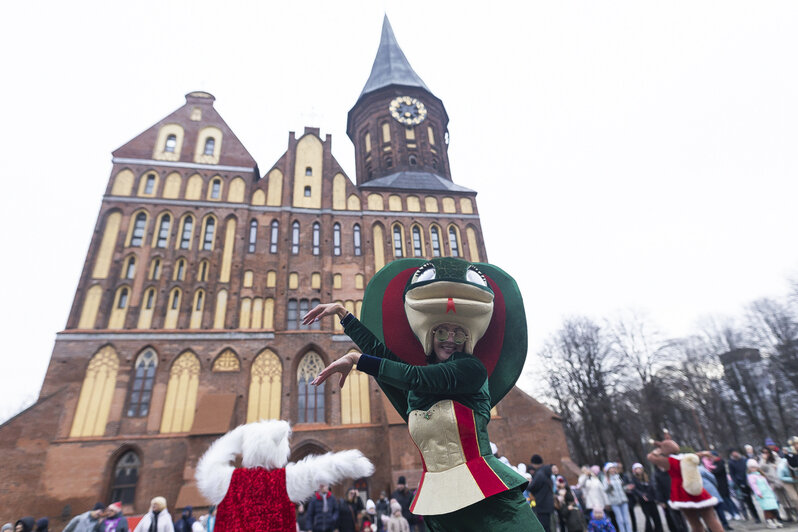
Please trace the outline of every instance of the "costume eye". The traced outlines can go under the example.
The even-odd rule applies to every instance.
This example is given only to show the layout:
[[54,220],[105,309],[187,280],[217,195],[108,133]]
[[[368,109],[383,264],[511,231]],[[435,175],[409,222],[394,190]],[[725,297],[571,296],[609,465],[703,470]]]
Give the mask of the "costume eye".
[[436,277],[436,269],[432,263],[426,263],[419,268],[416,272],[413,277],[413,283],[418,283],[418,282],[434,280]]
[[487,281],[484,275],[477,268],[473,266],[469,266],[466,275],[466,280],[472,283],[477,284],[484,286],[487,286]]

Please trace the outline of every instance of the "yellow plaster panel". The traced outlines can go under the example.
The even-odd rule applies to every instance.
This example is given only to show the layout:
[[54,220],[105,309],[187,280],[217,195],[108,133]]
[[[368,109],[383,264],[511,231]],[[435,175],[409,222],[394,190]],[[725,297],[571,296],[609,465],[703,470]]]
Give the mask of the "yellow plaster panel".
[[276,272],[273,270],[271,270],[267,272],[266,283],[266,287],[272,288],[276,286]]
[[235,353],[230,349],[225,349],[214,361],[212,367],[212,372],[236,372],[240,371],[240,361]]
[[244,201],[246,185],[244,180],[240,177],[235,177],[230,183],[228,191],[228,196],[227,198],[228,202],[243,203]]
[[390,195],[388,199],[388,206],[390,211],[402,211],[402,202],[400,196],[396,195]]
[[195,293],[191,311],[189,329],[199,329],[201,328],[203,312],[206,298],[204,290],[198,289]]
[[132,193],[133,184],[135,177],[132,171],[128,169],[124,169],[117,174],[112,185],[111,195],[120,196],[130,196]]
[[267,298],[264,301],[263,329],[274,329],[274,298]]
[[[159,131],[155,146],[153,148],[153,159],[157,160],[174,161],[179,161],[183,143],[184,131],[180,125],[176,124],[165,124]],[[167,151],[166,146],[166,140],[170,134],[175,134],[176,140],[173,151]]]
[[167,303],[168,307],[164,323],[164,329],[176,329],[182,300],[182,294],[179,288],[174,288],[170,293]]
[[[108,325],[108,329],[122,329],[124,326],[127,310],[129,306],[131,294],[131,289],[125,285],[116,290],[110,315]],[[124,292],[126,301],[120,309],[120,300]]]
[[425,198],[425,212],[439,212],[438,207],[437,198],[429,196]]
[[[337,332],[342,332],[344,329],[340,322],[340,320],[334,318],[333,320],[334,330]],[[342,301],[339,300],[334,303],[340,304],[338,305],[343,305]]]
[[239,316],[239,328],[244,329],[249,329],[251,326],[251,316],[252,300],[249,298],[242,298],[241,300]]
[[201,199],[201,194],[203,183],[202,177],[198,174],[194,174],[189,178],[186,189],[185,194],[185,198],[189,200],[197,200]]
[[471,262],[480,262],[479,250],[477,242],[476,234],[474,230],[471,226],[468,226],[466,230],[467,235],[467,239],[469,246],[469,254]]
[[78,324],[78,329],[92,329],[95,325],[99,307],[104,289],[99,285],[94,285],[87,290]]
[[356,274],[354,279],[355,281],[355,288],[358,289],[363,289],[364,287],[364,275],[362,274]]
[[264,191],[260,189],[256,189],[252,196],[252,205],[261,206],[266,205],[266,195]]
[[359,319],[360,319],[361,313],[362,304],[362,300],[357,300],[355,303],[355,317]]
[[369,210],[384,210],[384,202],[383,197],[379,194],[373,193],[368,195],[367,202],[367,206]]
[[467,214],[473,214],[473,208],[472,199],[463,197],[465,198],[460,198],[460,209],[462,213]]
[[427,131],[429,142],[432,145],[436,144],[435,143],[435,139],[433,130],[431,126],[427,126]]
[[220,290],[217,294],[216,305],[213,326],[214,329],[223,329],[225,325],[225,321],[226,315],[228,294],[226,290]]
[[340,289],[342,286],[342,274],[338,273],[337,273],[333,275],[333,288],[336,289]]
[[360,198],[356,194],[351,194],[347,199],[347,210],[359,211],[361,208]]
[[249,288],[253,286],[254,274],[255,273],[251,270],[245,270],[243,280],[243,286],[247,288]]
[[247,413],[247,423],[258,421],[262,419],[280,419],[280,409],[282,374],[282,367],[279,359],[275,353],[269,349],[264,349],[252,363]]
[[385,265],[384,248],[384,232],[382,226],[376,224],[373,229],[374,260],[375,264],[375,272],[380,270]]
[[367,374],[354,369],[350,374],[341,391],[341,416],[342,424],[353,424],[370,423],[369,384],[369,379]]
[[415,128],[411,126],[407,126],[405,129],[405,136],[407,140],[415,140],[416,136],[415,135]]
[[412,212],[420,212],[421,208],[420,207],[420,199],[416,196],[409,196],[406,198],[407,206],[407,211]]
[[263,298],[254,298],[252,305],[252,311],[251,328],[256,329],[262,328],[263,318]]
[[333,177],[333,197],[332,208],[336,210],[342,210],[346,209],[346,178],[343,174],[339,173]]
[[372,146],[371,141],[371,137],[369,132],[366,132],[365,136],[364,137],[364,144],[365,150],[367,157],[370,152],[371,152]]
[[321,274],[317,272],[311,274],[311,288],[314,289],[320,289],[321,287]]
[[444,197],[442,201],[443,207],[443,211],[446,213],[455,213],[456,211],[455,202],[453,198],[449,197]]
[[186,351],[175,360],[170,372],[160,432],[168,433],[189,432],[193,423],[199,381],[200,365],[199,361],[193,353]]
[[[222,144],[222,132],[219,128],[212,126],[207,126],[200,130],[197,143],[195,149],[194,161],[203,164],[218,164],[220,156]],[[214,147],[213,154],[205,155],[204,153],[206,142],[209,137],[214,137]]]
[[288,288],[291,289],[297,289],[299,284],[299,278],[298,273],[294,272],[289,273],[288,282]]
[[267,206],[280,206],[282,202],[283,173],[279,169],[275,168],[268,173],[268,191]]
[[[321,141],[314,135],[308,133],[296,144],[296,153],[293,198],[293,206],[307,208],[321,208],[323,149]],[[310,195],[305,197],[304,192],[306,186],[310,186]],[[311,168],[311,176],[306,175],[307,167]]]
[[109,271],[121,223],[122,214],[118,212],[114,212],[107,216],[103,234],[92,275],[93,279],[102,279],[107,278]]
[[230,281],[231,264],[235,240],[236,223],[235,219],[231,218],[226,222],[226,230],[225,241],[223,250],[222,263],[220,273],[220,282],[225,283]]
[[170,199],[175,199],[179,197],[180,190],[182,182],[182,179],[179,173],[175,172],[171,172],[167,177],[165,181],[163,193],[163,197]]
[[81,390],[75,415],[69,437],[98,436],[104,435],[109,415],[119,364],[119,360],[114,349],[109,346],[105,346],[96,354],[92,358],[88,366]]
[[383,143],[387,143],[391,141],[390,124],[386,122],[382,124],[382,139]]

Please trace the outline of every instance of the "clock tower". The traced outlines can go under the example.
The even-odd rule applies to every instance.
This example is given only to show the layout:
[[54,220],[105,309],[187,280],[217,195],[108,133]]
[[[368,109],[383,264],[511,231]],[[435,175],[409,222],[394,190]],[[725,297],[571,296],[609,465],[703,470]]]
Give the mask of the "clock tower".
[[383,22],[381,39],[370,75],[357,101],[348,114],[347,133],[355,146],[357,184],[360,188],[463,192],[474,192],[452,182],[447,150],[448,136],[448,116],[442,101],[433,94],[413,69],[399,46],[386,15]]

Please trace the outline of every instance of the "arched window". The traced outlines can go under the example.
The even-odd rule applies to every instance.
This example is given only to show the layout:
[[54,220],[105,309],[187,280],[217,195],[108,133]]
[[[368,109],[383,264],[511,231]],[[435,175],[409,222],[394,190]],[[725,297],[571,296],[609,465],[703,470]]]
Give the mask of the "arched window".
[[156,244],[157,247],[162,248],[167,247],[171,218],[169,214],[164,214],[161,218]]
[[160,432],[166,433],[189,432],[193,423],[198,387],[200,368],[200,362],[192,352],[186,351],[175,360],[171,368],[167,389]]
[[204,151],[204,155],[214,155],[215,144],[215,140],[213,137],[209,137],[205,139]]
[[170,310],[178,310],[180,305],[180,298],[181,292],[177,288],[172,291],[170,299]]
[[166,138],[164,152],[174,153],[177,142],[177,137],[173,134],[169,134]]
[[123,278],[129,279],[133,279],[135,274],[135,256],[130,256],[127,260],[124,270],[124,274]]
[[298,329],[298,301],[295,299],[289,299],[287,302],[287,310],[286,317],[287,321],[286,328],[288,330],[294,330]]
[[417,164],[417,159],[415,155],[410,155],[409,158],[409,164],[412,166],[416,166]]
[[211,187],[210,198],[213,199],[219,199],[221,194],[221,180],[215,178],[211,183]]
[[256,251],[257,229],[257,225],[258,227],[257,221],[253,219],[250,223],[249,237],[248,252],[252,253]]
[[390,168],[389,169],[393,167],[392,159],[391,157],[387,157],[386,156],[385,161],[386,168]]
[[279,419],[280,415],[282,366],[276,354],[269,349],[264,349],[256,358],[252,364],[247,416],[247,423],[258,421],[262,419]]
[[173,329],[177,328],[182,293],[179,288],[176,287],[172,289],[169,295],[166,315],[164,321],[164,329]]
[[203,238],[203,250],[212,250],[213,248],[214,237],[215,227],[215,219],[211,217],[207,219],[205,227]]
[[421,237],[421,231],[418,226],[414,225],[412,228],[413,248],[415,257],[419,257],[423,256],[423,249]]
[[157,356],[152,349],[147,349],[139,355],[134,366],[134,376],[129,398],[127,412],[127,417],[143,417],[148,415],[149,411],[156,368],[158,363]]
[[318,256],[319,252],[319,245],[321,241],[321,225],[317,222],[313,222],[313,254]]
[[300,225],[298,221],[294,221],[292,225],[292,254],[296,255],[299,253],[300,233]]
[[312,193],[312,191],[311,186],[305,186],[303,190],[303,193],[304,197],[311,197]]
[[181,232],[180,249],[190,249],[192,233],[193,233],[193,225],[194,221],[193,216],[189,215],[184,218],[183,223],[183,227]]
[[335,256],[341,256],[341,227],[339,223],[335,223],[333,229],[333,251]]
[[197,329],[201,328],[205,297],[205,292],[203,289],[199,289],[195,292],[190,319],[189,329]]
[[279,230],[279,223],[277,220],[273,220],[271,224],[270,245],[270,253],[277,253],[278,246]]
[[359,224],[355,224],[353,228],[354,253],[356,257],[362,255],[361,242],[361,229]]
[[325,366],[321,357],[313,351],[308,351],[300,362],[297,371],[298,393],[298,423],[322,423],[325,421],[324,390],[324,382],[318,386],[313,386],[310,384]]
[[130,244],[133,247],[138,247],[142,246],[144,236],[147,217],[145,213],[141,212],[136,215],[134,226]]
[[113,391],[116,385],[116,378],[119,366],[119,360],[114,349],[110,346],[105,346],[94,355],[89,363],[81,389],[69,437],[96,436],[104,435],[113,396]]
[[147,292],[145,298],[145,309],[152,309],[154,304],[155,294],[156,292],[154,288],[150,288]]
[[155,174],[148,174],[146,177],[145,187],[144,190],[144,194],[151,195],[154,193],[155,184],[156,182],[156,178]]
[[145,290],[142,300],[136,328],[139,329],[147,329],[151,328],[154,314],[154,309],[156,298],[156,288],[150,287]]
[[122,309],[126,308],[127,306],[128,294],[128,289],[123,287],[120,291],[119,297],[118,299],[117,308]]
[[441,255],[440,237],[439,230],[437,226],[432,226],[430,229],[431,244],[432,252],[433,257],[440,257]]
[[183,281],[185,278],[185,273],[186,263],[185,259],[182,258],[177,261],[174,272],[173,280],[178,281]]
[[114,468],[114,475],[112,481],[110,500],[120,502],[126,505],[132,505],[135,500],[135,491],[139,476],[139,470],[141,462],[137,454],[133,451],[128,451],[121,456]]
[[306,167],[305,170],[305,175],[308,176],[312,176],[312,168],[310,167]]
[[452,257],[459,257],[460,255],[459,250],[459,246],[458,237],[456,229],[452,226],[450,226],[448,231],[450,248]]
[[400,259],[403,255],[403,251],[402,232],[401,228],[398,224],[393,226],[393,238],[394,256]]
[[199,265],[197,277],[197,280],[202,282],[207,281],[208,275],[208,260],[202,260]]
[[151,262],[150,272],[149,279],[156,280],[160,279],[161,269],[161,262],[160,258],[154,258]]

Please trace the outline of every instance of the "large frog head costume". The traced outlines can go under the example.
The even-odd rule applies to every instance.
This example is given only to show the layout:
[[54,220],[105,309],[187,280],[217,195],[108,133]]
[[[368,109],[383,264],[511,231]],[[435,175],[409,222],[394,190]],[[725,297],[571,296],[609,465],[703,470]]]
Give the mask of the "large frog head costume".
[[[497,404],[515,384],[523,368],[527,349],[527,330],[523,304],[520,292],[513,278],[497,267],[486,263],[471,263],[457,258],[441,258],[428,261],[423,259],[401,259],[389,263],[372,278],[365,292],[362,310],[362,321],[376,335],[382,339],[389,349],[406,362],[416,365],[426,365],[426,355],[432,351],[432,333],[436,325],[443,323],[455,323],[468,331],[468,337],[461,350],[480,359],[488,370],[491,406]],[[394,404],[401,413],[401,406]]]

